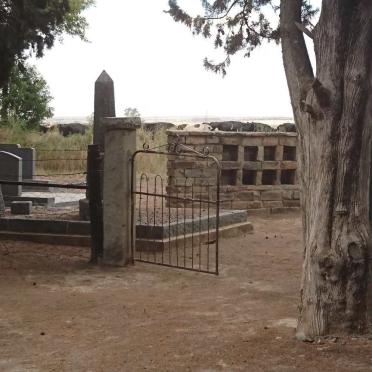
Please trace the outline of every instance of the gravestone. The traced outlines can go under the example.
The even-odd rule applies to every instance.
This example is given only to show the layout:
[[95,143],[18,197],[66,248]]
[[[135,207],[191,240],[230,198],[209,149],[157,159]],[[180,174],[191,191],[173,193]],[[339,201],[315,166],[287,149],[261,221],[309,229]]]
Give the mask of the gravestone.
[[[22,180],[22,158],[19,157],[11,153],[3,151],[0,151],[0,180],[14,181],[21,182]],[[2,192],[4,196],[21,196],[22,192],[22,186],[18,185],[2,185]]]
[[10,152],[17,156],[21,157],[22,159],[22,178],[25,180],[33,180],[34,178],[35,172],[35,168],[36,152],[34,148],[22,148],[12,151],[8,151]]
[[3,151],[11,153],[21,158],[22,158],[22,176],[23,180],[34,180],[35,170],[36,152],[34,148],[21,148],[20,145],[10,144],[0,144],[0,151]]
[[0,151],[5,151],[10,152],[13,150],[15,150],[20,148],[22,147],[18,144],[0,144],[0,146],[1,150]]

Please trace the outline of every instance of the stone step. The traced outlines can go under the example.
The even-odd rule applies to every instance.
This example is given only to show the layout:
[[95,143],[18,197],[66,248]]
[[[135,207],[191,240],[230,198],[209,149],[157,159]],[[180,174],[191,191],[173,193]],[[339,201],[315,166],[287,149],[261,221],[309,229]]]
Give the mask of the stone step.
[[[179,211],[178,222],[165,223],[162,225],[145,225],[137,224],[136,231],[137,236],[141,236],[147,239],[168,239],[169,237],[173,237],[177,235],[189,234],[194,230],[195,232],[211,230],[215,229],[216,225],[216,215],[211,211],[209,216],[204,215],[200,218],[196,213],[194,219],[190,218],[183,219],[182,210]],[[247,211],[233,210],[228,211],[220,211],[219,222],[220,227],[246,222],[247,220]]]
[[[170,247],[173,249],[178,246],[182,248],[192,245],[196,246],[200,244],[214,244],[216,236],[216,231],[213,230],[208,231],[204,231],[199,234],[199,231],[192,234],[181,235],[177,237],[173,237],[165,239],[136,239],[136,252],[161,252]],[[222,227],[219,230],[219,238],[228,238],[237,236],[248,233],[253,233],[254,228],[252,223],[247,221]]]
[[0,231],[0,240],[6,240],[19,241],[32,242],[44,244],[73,246],[88,247],[91,245],[91,240],[90,236],[78,235],[54,234],[33,233],[29,233],[6,231]]
[[52,234],[79,235],[86,236],[90,236],[90,223],[83,221],[57,220],[36,219],[20,218],[0,218],[0,231],[15,232],[29,233]]
[[[16,231],[8,231],[0,230],[0,240],[25,241],[45,244],[88,247],[91,245],[91,237],[87,235],[74,235],[50,233],[22,232]],[[204,232],[195,235],[189,234],[177,238],[173,237],[171,239],[157,240],[137,239],[136,244],[137,251],[146,252],[152,252],[156,251],[160,252],[168,247],[170,242],[172,248],[179,244],[183,246],[185,238],[185,244],[190,245],[193,239],[194,244],[199,244],[199,239],[201,239],[201,243],[209,243],[206,241],[213,241],[215,238],[215,231],[210,231],[208,236],[208,232]],[[253,233],[253,225],[249,222],[244,222],[227,226],[220,228],[220,238],[227,238],[236,236],[240,234]]]

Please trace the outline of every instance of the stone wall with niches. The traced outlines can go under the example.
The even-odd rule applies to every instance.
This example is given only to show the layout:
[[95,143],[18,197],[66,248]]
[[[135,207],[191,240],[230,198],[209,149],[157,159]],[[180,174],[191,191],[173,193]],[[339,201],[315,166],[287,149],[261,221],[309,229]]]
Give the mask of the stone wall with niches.
[[[300,195],[297,174],[297,134],[284,132],[220,132],[168,131],[168,143],[180,142],[198,151],[202,151],[208,146],[209,154],[218,159],[221,165],[220,195],[221,207],[225,209],[268,210],[286,208],[300,208]],[[216,179],[211,168],[199,166],[197,159],[188,158],[188,160],[170,157],[168,163],[169,190],[180,193],[185,192],[186,186],[190,192],[190,186],[187,186],[187,180],[193,179],[193,192],[203,194],[207,192],[204,184],[208,184],[208,194],[216,190]]]

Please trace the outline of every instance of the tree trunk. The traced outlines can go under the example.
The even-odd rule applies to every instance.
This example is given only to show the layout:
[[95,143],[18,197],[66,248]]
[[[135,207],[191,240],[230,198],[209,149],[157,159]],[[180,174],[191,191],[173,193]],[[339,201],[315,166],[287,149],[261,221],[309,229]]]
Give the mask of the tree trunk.
[[313,32],[317,67],[316,78],[314,78],[303,37],[294,22],[301,22],[301,0],[282,0],[281,5],[281,26],[283,58],[294,115],[299,134],[299,177],[302,190],[302,204],[304,239],[304,255],[299,322],[297,332],[299,339],[344,332],[363,333],[367,327],[368,262],[371,251],[369,242],[370,230],[368,214],[370,161],[370,140],[372,120],[371,68],[372,36],[372,2],[368,0],[323,0],[319,22]]
[[[15,55],[11,55],[11,53],[7,45],[2,45],[0,39],[0,56],[2,57],[0,60],[0,89],[4,87],[7,83],[8,84],[12,69],[16,63]],[[4,37],[6,41],[6,36],[4,36]]]
[[8,102],[7,95],[8,97],[9,88],[8,84],[5,84],[2,89],[1,98],[2,98],[0,102],[1,103],[0,112],[0,116],[1,120],[5,122],[8,118]]

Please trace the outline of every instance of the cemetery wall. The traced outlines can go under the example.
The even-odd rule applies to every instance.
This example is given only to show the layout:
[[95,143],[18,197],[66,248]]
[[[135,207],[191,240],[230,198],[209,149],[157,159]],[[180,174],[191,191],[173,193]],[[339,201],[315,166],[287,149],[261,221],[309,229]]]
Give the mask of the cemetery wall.
[[[267,210],[300,207],[300,195],[297,174],[297,134],[285,132],[215,132],[177,131],[168,131],[168,144],[174,143],[178,141],[195,150],[201,152],[207,147],[210,155],[214,157],[220,162],[221,168],[220,193],[221,207],[225,209],[256,210]],[[208,192],[212,194],[216,189],[216,178],[211,168],[200,169],[197,160],[190,158],[186,159],[169,157],[167,169],[169,179],[168,193],[190,193],[190,183],[194,184],[192,192],[202,195]]]

